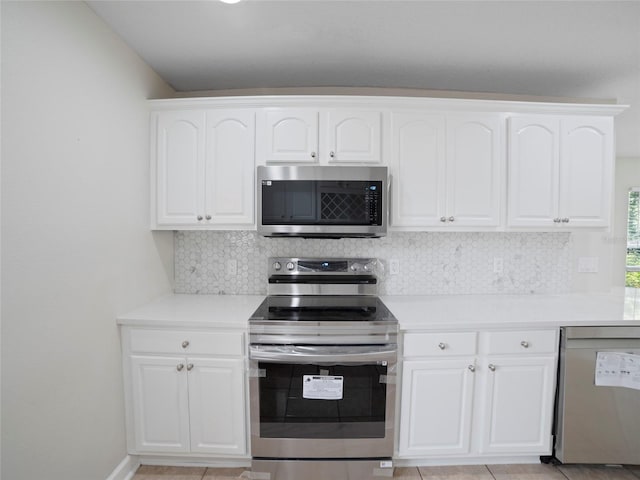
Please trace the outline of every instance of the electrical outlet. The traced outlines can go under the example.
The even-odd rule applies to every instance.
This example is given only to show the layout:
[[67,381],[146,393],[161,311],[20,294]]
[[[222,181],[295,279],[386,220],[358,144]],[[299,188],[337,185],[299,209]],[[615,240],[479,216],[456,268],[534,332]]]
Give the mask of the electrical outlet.
[[395,259],[391,259],[389,263],[389,271],[390,275],[397,275],[400,273],[400,269],[399,260]]
[[504,270],[504,263],[503,258],[499,257],[495,257],[493,260],[493,273],[500,274],[502,274]]
[[234,259],[227,259],[226,264],[226,274],[229,276],[233,276],[237,274],[237,261]]

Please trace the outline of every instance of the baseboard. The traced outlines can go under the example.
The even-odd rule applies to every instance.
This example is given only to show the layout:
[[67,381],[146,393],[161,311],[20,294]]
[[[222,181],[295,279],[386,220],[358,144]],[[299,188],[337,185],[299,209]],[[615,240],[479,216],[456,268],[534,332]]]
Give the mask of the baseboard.
[[409,458],[393,458],[395,467],[435,466],[475,465],[500,464],[540,464],[540,456],[523,455],[507,456],[473,456],[469,455],[467,456],[433,457]]
[[131,480],[135,474],[140,465],[140,460],[138,456],[127,455],[108,477],[104,480]]

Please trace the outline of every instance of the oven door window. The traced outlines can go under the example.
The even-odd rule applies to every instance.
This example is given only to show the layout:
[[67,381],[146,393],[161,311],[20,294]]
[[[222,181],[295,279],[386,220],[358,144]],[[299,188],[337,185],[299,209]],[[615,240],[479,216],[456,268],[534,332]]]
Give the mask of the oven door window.
[[[267,374],[259,379],[260,438],[313,438],[320,439],[343,438],[385,438],[386,384],[383,380],[387,373],[387,367],[380,365],[337,365],[333,366],[294,364],[282,364],[259,362],[259,368]],[[326,377],[329,385],[327,389],[315,388],[313,393],[303,387],[304,376]],[[322,397],[342,396],[340,399],[304,398],[316,395],[319,390]]]

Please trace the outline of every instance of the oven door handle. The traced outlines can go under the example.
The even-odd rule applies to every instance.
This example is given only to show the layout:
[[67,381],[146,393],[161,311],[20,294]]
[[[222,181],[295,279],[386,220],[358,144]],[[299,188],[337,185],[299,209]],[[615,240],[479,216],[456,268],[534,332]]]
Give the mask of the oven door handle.
[[250,359],[253,360],[277,363],[329,363],[334,364],[338,363],[387,362],[395,360],[397,353],[397,344],[387,344],[379,346],[302,346],[250,345]]

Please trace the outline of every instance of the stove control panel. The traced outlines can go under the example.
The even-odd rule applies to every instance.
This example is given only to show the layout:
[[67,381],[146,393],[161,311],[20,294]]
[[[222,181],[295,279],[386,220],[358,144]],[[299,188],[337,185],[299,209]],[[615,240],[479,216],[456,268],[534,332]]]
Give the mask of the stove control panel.
[[327,274],[336,275],[351,275],[376,274],[377,259],[369,258],[303,258],[273,257],[268,260],[269,264],[268,266],[269,274],[288,275],[312,274],[317,275]]

